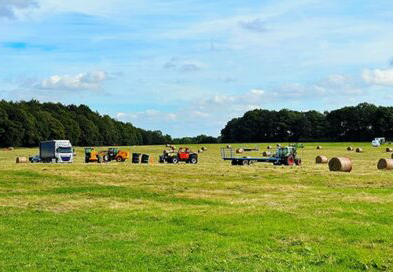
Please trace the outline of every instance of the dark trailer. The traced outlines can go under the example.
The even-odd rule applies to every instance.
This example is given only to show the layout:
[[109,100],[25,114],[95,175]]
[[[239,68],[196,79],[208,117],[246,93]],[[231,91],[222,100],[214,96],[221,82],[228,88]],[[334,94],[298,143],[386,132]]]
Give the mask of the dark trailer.
[[301,159],[297,155],[297,146],[291,146],[287,147],[279,147],[276,151],[272,157],[253,157],[249,156],[237,157],[236,154],[232,148],[221,148],[221,155],[223,160],[230,161],[232,165],[249,165],[257,162],[272,163],[275,165],[286,165],[291,166],[295,164],[297,165],[301,165]]

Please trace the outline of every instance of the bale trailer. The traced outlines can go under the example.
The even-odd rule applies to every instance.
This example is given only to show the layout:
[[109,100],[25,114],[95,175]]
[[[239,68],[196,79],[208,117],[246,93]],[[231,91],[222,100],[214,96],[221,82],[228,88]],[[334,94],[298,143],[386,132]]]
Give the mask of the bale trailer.
[[231,165],[248,165],[253,164],[258,162],[267,163],[271,163],[275,165],[286,165],[291,166],[295,164],[296,165],[300,166],[302,162],[301,158],[297,156],[297,146],[290,146],[286,147],[279,147],[273,155],[272,157],[257,157],[245,156],[241,157],[236,155],[236,151],[231,148],[221,148],[221,156],[224,161],[231,161]]

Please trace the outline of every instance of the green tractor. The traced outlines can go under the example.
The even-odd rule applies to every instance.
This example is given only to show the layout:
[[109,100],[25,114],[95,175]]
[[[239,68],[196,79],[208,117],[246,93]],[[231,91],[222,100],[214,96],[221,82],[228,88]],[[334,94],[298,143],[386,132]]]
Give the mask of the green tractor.
[[297,165],[301,165],[302,161],[300,157],[298,157],[297,152],[298,145],[293,145],[292,146],[284,147],[279,147],[276,151],[275,155],[274,156],[275,160],[274,165],[288,165],[290,166],[295,164]]

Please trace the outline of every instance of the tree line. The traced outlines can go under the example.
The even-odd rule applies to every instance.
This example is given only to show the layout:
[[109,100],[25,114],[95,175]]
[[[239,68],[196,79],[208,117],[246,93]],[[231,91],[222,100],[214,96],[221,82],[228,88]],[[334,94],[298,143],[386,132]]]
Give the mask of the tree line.
[[219,138],[203,135],[192,137],[174,138],[157,130],[152,131],[138,128],[129,123],[125,123],[93,111],[87,105],[63,105],[59,103],[41,103],[35,100],[15,102],[8,102],[3,99],[0,103],[0,146],[28,147],[37,146],[41,140],[56,139],[68,139],[76,146],[101,146],[132,145],[179,144],[194,144],[250,142],[286,142],[335,141],[370,141],[376,137],[385,137],[389,139],[393,137],[393,107],[386,107],[363,103],[353,107],[346,107],[328,112],[309,111],[302,112],[285,109],[278,111],[262,109],[257,109],[246,112],[242,117],[231,119],[222,130]]
[[31,147],[38,146],[39,142],[43,140],[56,139],[69,139],[74,146],[107,146],[150,145],[172,143],[176,144],[209,143],[217,143],[217,138],[202,135],[195,137],[174,138],[157,130],[151,131],[138,128],[129,123],[120,122],[107,115],[102,115],[93,111],[87,105],[63,105],[60,103],[41,103],[35,100],[15,102],[8,102],[2,99],[0,102],[0,147]]
[[315,111],[302,112],[283,109],[279,111],[259,109],[246,112],[242,117],[231,119],[221,132],[222,142],[298,142],[321,141],[370,141],[376,137],[384,137],[391,139],[393,135],[393,107],[376,106],[368,103],[362,103],[356,106],[346,107],[328,112],[323,113]]

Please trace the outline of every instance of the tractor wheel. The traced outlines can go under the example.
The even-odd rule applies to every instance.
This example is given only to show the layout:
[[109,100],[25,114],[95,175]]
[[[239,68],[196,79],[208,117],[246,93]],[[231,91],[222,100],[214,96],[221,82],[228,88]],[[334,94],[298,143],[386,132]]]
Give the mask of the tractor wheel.
[[118,162],[122,162],[123,161],[122,156],[121,158],[120,156],[116,158],[117,163]]
[[293,166],[293,165],[295,162],[295,160],[293,156],[291,155],[289,155],[286,161],[286,164],[289,166]]
[[197,162],[197,158],[195,157],[191,157],[190,161],[188,161],[192,164],[196,164]]
[[298,159],[295,159],[295,163],[297,166],[301,166],[302,164],[302,160],[300,158],[296,158]]
[[179,161],[177,157],[173,157],[172,159],[172,163],[177,164]]

